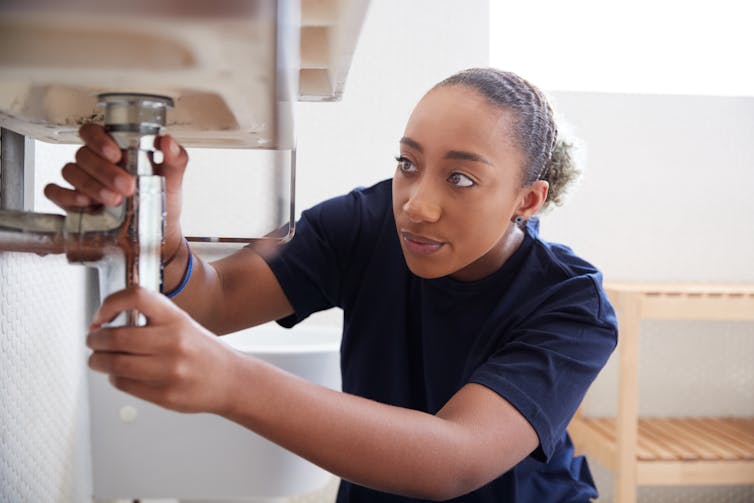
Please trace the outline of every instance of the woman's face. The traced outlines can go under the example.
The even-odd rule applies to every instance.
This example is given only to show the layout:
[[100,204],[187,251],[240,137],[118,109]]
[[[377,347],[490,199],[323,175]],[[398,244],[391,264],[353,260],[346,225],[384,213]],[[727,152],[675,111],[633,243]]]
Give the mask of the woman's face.
[[397,229],[406,261],[412,273],[425,278],[435,278],[448,275],[463,281],[479,279],[497,270],[520,242],[521,233],[510,221],[526,205],[532,188],[522,186],[522,171],[524,156],[511,138],[512,117],[509,111],[493,106],[478,92],[465,86],[451,85],[431,90],[417,105],[408,121],[400,146],[398,165],[393,180],[393,207]]

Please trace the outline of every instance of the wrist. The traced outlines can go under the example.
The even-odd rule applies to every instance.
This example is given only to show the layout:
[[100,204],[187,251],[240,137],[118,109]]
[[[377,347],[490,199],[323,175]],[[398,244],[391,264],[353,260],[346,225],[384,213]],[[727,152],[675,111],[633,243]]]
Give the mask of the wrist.
[[[184,237],[179,244],[178,248],[173,256],[163,263],[163,279],[162,292],[171,299],[179,294],[187,285],[193,269],[193,257],[187,240]],[[177,285],[170,289],[166,289],[165,285]],[[180,270],[180,277],[176,272]],[[180,269],[177,264],[181,265]],[[168,267],[172,263],[172,267]]]
[[[167,267],[170,264],[175,261],[184,246],[185,238],[179,234],[176,244],[168,246],[167,239],[163,247],[163,259],[162,257],[163,268]],[[169,250],[173,250],[169,253],[165,253]]]
[[227,359],[223,366],[225,383],[217,388],[223,391],[219,396],[219,401],[213,413],[234,421],[239,421],[243,419],[248,419],[249,414],[248,407],[250,388],[246,385],[239,388],[240,383],[256,382],[251,374],[255,374],[256,359],[232,348],[228,348]]

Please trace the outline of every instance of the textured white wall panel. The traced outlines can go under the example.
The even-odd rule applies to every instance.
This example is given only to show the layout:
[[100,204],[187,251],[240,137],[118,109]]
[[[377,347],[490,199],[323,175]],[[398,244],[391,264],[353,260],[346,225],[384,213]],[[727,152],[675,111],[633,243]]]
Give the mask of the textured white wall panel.
[[[92,488],[88,398],[85,374],[87,351],[84,344],[86,325],[86,272],[83,266],[70,265],[63,256],[40,257],[32,254],[0,252],[0,503],[62,503],[91,501]],[[66,161],[73,158],[75,147],[43,144],[35,142],[35,211],[61,212],[41,195],[43,185],[52,180],[60,181],[60,169]]]
[[84,317],[84,267],[70,266],[63,256],[39,257],[35,255],[0,252],[0,502],[78,502],[90,500],[91,478],[87,397],[85,376]]

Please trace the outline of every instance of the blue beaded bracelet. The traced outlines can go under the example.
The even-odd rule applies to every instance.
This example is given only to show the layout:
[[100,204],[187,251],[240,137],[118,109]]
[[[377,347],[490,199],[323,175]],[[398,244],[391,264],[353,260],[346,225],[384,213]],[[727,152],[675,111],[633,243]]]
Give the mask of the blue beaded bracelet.
[[193,265],[193,259],[190,247],[189,246],[188,241],[184,239],[186,245],[188,253],[188,260],[187,265],[180,283],[173,291],[165,294],[169,298],[173,298],[183,291],[190,279],[192,273]]

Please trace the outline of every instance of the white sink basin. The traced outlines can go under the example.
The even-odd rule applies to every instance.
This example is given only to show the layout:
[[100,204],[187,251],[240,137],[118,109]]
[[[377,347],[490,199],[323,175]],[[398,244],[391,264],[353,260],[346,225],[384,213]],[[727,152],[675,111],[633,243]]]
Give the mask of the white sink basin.
[[[175,498],[186,501],[248,500],[258,498],[276,498],[308,493],[324,487],[333,477],[325,471],[230,421],[208,414],[181,414],[165,410],[114,389],[103,375],[90,373],[90,390],[94,487],[95,499]],[[274,325],[265,325],[223,337],[224,341],[243,352],[253,355],[302,377],[334,389],[340,389],[339,353],[340,330],[302,327],[286,331]]]

